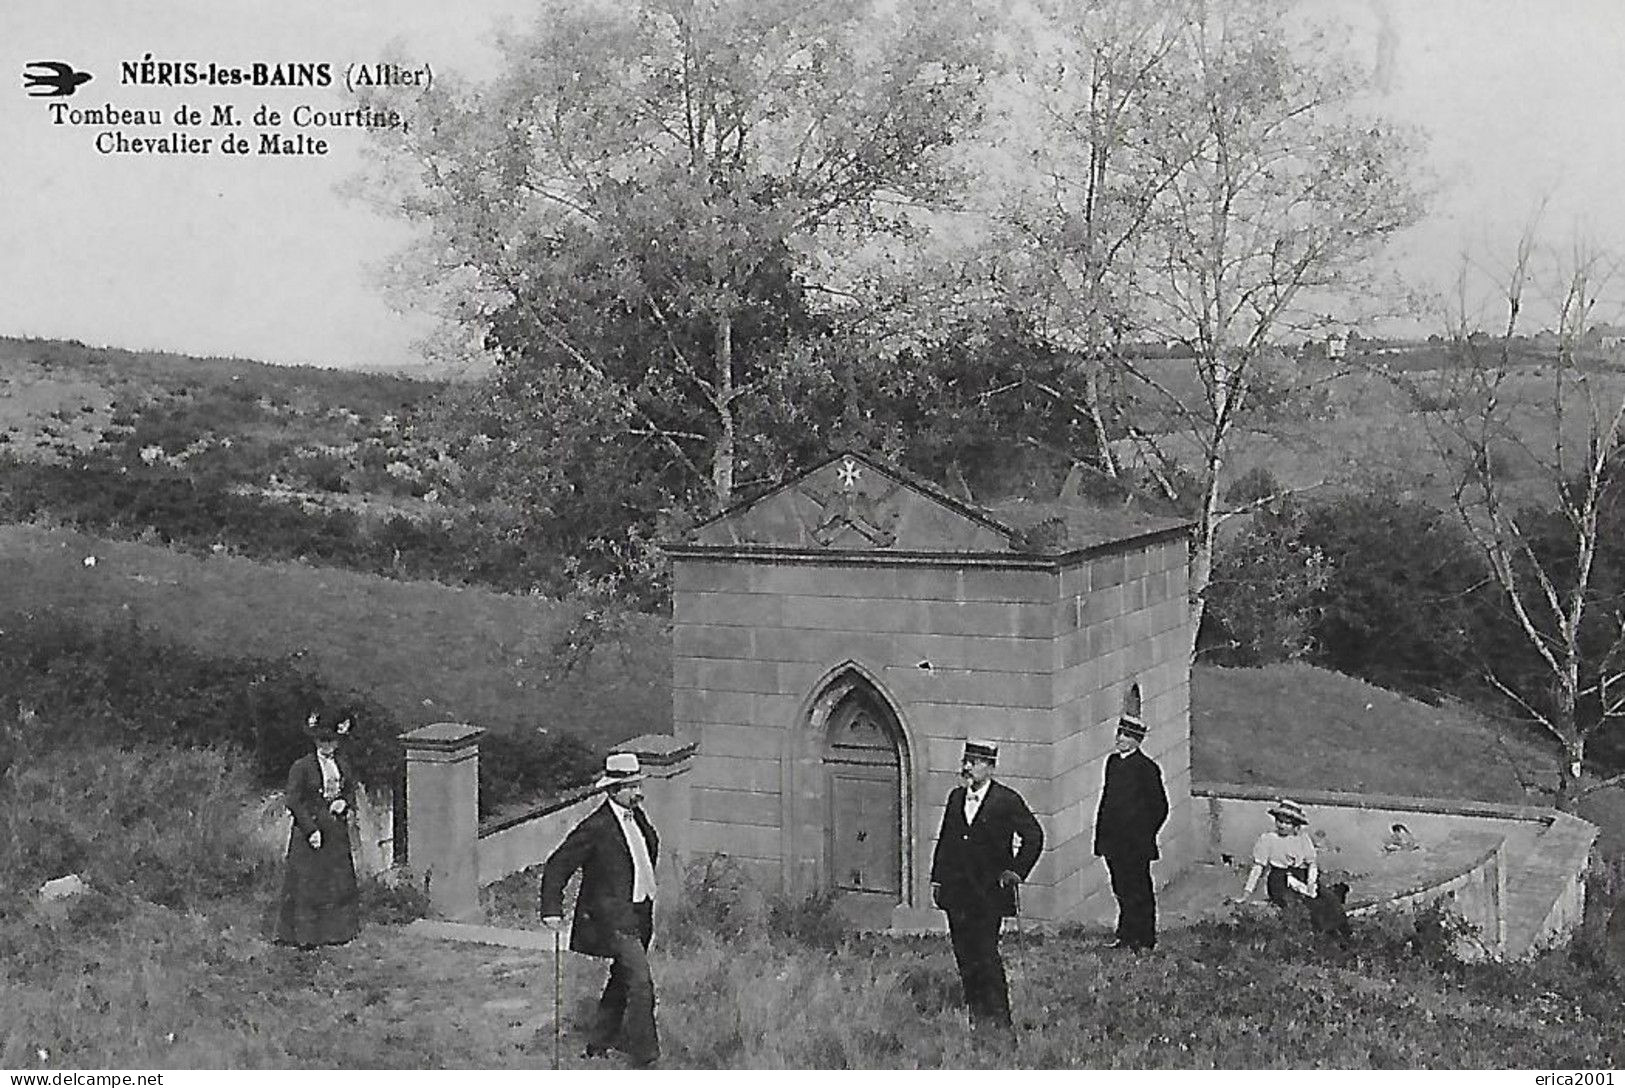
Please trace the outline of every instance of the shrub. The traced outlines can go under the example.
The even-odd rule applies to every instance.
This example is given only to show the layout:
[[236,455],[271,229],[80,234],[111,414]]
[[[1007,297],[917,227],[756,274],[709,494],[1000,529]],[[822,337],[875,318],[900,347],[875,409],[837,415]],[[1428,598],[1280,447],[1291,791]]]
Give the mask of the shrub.
[[715,940],[725,944],[766,943],[801,949],[833,950],[845,943],[852,933],[834,907],[841,896],[830,889],[799,898],[764,890],[736,860],[720,854],[690,859],[682,870],[683,888],[668,918],[674,945],[690,947]]
[[[1209,614],[1204,616],[1203,657],[1220,665],[1253,666],[1303,659],[1313,651],[1318,617],[1317,599],[1331,575],[1324,554],[1302,540],[1303,513],[1294,504],[1284,503],[1276,510],[1261,510],[1241,533],[1219,544],[1207,596]],[[1223,631],[1222,642],[1211,637],[1213,628]]]
[[833,950],[844,942],[850,931],[834,907],[841,896],[832,889],[824,889],[800,899],[784,896],[771,897],[768,910],[768,928],[773,936],[787,939],[797,945],[818,949]]
[[[23,613],[0,618],[0,723],[31,715],[51,726],[35,729],[27,742],[37,751],[71,750],[77,747],[141,743],[232,748],[249,756],[251,773],[260,784],[282,783],[291,762],[310,749],[302,727],[307,714],[317,706],[342,702],[354,708],[356,725],[345,750],[364,783],[392,787],[401,774],[400,723],[366,694],[334,688],[307,669],[290,661],[206,656],[163,641],[135,624],[100,626],[77,623],[57,615]],[[0,744],[0,764],[21,740],[15,727]]]
[[[307,667],[286,659],[210,657],[165,641],[135,624],[94,626],[58,615],[0,614],[0,773],[14,760],[23,735],[18,716],[34,716],[52,726],[33,730],[28,743],[41,752],[86,745],[151,743],[232,749],[248,757],[250,773],[261,787],[282,785],[291,763],[311,749],[302,725],[313,707],[342,704],[351,710],[355,724],[344,750],[361,781],[376,788],[398,789],[403,779],[402,723],[368,694],[331,685]],[[481,740],[481,815],[515,803],[559,796],[592,780],[603,757],[572,735],[560,733],[488,734]],[[42,828],[36,848],[68,856],[76,847]]]
[[[132,896],[172,908],[187,909],[266,888],[276,867],[253,843],[240,816],[253,791],[248,775],[223,752],[149,745],[56,748],[31,745],[0,781],[0,882],[27,895],[46,880],[78,872],[102,896]],[[66,908],[84,919],[117,917],[118,905],[102,898],[69,903]],[[34,728],[48,730],[54,727],[40,719]]]
[[675,906],[668,913],[670,931],[677,946],[691,946],[708,939],[734,942],[763,938],[769,905],[764,892],[745,872],[740,863],[722,854],[688,859],[682,870],[682,891]]
[[1330,575],[1318,599],[1314,662],[1382,686],[1425,697],[1478,685],[1480,673],[1472,659],[1486,649],[1481,636],[1483,565],[1460,526],[1446,514],[1425,503],[1374,490],[1308,507],[1300,535],[1302,543],[1323,553],[1329,562]]
[[568,734],[537,731],[530,733],[488,733],[480,739],[479,784],[481,813],[495,812],[508,805],[544,797],[556,797],[592,781],[602,763],[602,757],[577,738]]
[[[1506,665],[1517,651],[1497,635],[1482,562],[1459,526],[1444,511],[1377,489],[1325,501],[1281,504],[1259,512],[1247,528],[1221,543],[1215,561],[1204,634],[1204,658],[1220,664],[1249,666],[1300,659],[1422,698],[1435,699],[1442,693],[1473,694],[1479,687],[1483,661]],[[1215,646],[1214,628],[1224,631],[1224,644]]]
[[1232,506],[1239,506],[1265,499],[1278,494],[1281,489],[1279,483],[1273,474],[1264,466],[1254,466],[1234,479],[1225,489],[1223,497],[1225,502]]
[[428,916],[430,904],[426,889],[413,871],[403,867],[385,873],[368,875],[359,881],[360,910],[364,921],[376,924],[405,924]]
[[[110,539],[145,540],[150,536],[167,545],[204,554],[221,542],[240,555],[257,559],[298,560],[403,579],[432,579],[451,584],[479,584],[510,592],[565,589],[567,581],[558,549],[531,530],[519,529],[480,509],[460,510],[457,517],[431,522],[400,517],[364,519],[349,510],[311,508],[235,488],[263,483],[272,457],[272,446],[246,448],[212,446],[183,470],[142,462],[137,455],[122,463],[105,454],[77,455],[63,463],[35,463],[0,454],[0,519],[13,521],[52,520]],[[332,458],[315,463],[318,487],[345,490],[341,462]]]

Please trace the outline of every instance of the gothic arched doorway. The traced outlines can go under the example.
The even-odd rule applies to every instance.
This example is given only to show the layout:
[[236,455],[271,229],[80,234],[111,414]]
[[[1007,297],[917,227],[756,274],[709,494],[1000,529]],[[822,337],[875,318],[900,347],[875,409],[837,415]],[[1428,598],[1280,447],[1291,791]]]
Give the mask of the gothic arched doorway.
[[824,742],[823,765],[828,811],[826,822],[826,887],[844,897],[847,913],[887,912],[903,900],[907,873],[902,730],[891,708],[867,683],[854,679],[830,711]]

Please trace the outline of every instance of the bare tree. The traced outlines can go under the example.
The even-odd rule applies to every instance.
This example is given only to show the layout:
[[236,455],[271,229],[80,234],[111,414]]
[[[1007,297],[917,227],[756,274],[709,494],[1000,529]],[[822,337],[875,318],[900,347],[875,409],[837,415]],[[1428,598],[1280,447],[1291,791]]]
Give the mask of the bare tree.
[[[1294,28],[1285,5],[1263,0],[1227,5],[1198,4],[1182,29],[1167,76],[1193,90],[1174,127],[1178,138],[1155,148],[1171,174],[1138,247],[1136,286],[1143,328],[1162,340],[1182,343],[1189,358],[1159,371],[1126,357],[1124,367],[1179,425],[1176,437],[1195,453],[1179,459],[1190,474],[1178,483],[1166,468],[1163,475],[1193,510],[1197,524],[1191,571],[1194,637],[1211,571],[1217,531],[1222,520],[1221,489],[1232,439],[1269,384],[1292,366],[1274,342],[1307,313],[1364,286],[1380,246],[1422,214],[1415,143],[1409,133],[1358,106],[1366,78],[1344,58],[1329,28]],[[1150,463],[1170,466],[1175,459],[1163,438],[1140,431],[1138,440]],[[1184,369],[1183,389],[1167,380]]]
[[1107,413],[1117,354],[1133,324],[1133,258],[1158,202],[1183,163],[1154,149],[1176,146],[1181,89],[1169,83],[1166,67],[1195,5],[1144,0],[1043,0],[1035,6],[1036,25],[1019,41],[1024,54],[1009,65],[1019,75],[995,96],[995,120],[1007,164],[1020,164],[1007,185],[994,187],[992,216],[1006,232],[1004,285],[1045,338],[1071,352],[1084,377],[1085,402],[1075,406],[1090,419],[1099,470],[1112,478],[1121,475]]
[[[1562,744],[1556,804],[1566,811],[1588,793],[1625,780],[1621,774],[1586,787],[1582,779],[1590,739],[1625,716],[1625,600],[1605,582],[1602,560],[1611,521],[1617,530],[1625,485],[1619,447],[1625,420],[1625,381],[1619,373],[1587,365],[1585,338],[1619,265],[1608,253],[1581,241],[1560,255],[1541,248],[1533,223],[1523,234],[1499,287],[1506,310],[1505,326],[1494,339],[1470,327],[1464,274],[1452,314],[1451,342],[1458,365],[1439,389],[1410,388],[1435,408],[1435,450],[1449,472],[1451,504],[1481,550],[1507,608],[1509,628],[1531,653],[1532,668],[1495,660],[1485,665],[1486,681]],[[1532,302],[1549,304],[1556,317],[1555,356],[1526,367],[1518,364],[1519,326]]]
[[1302,23],[1278,0],[1152,4],[1129,0],[1096,0],[1056,11],[1049,26],[1061,43],[1035,63],[1031,96],[1042,108],[1045,138],[1034,151],[1034,197],[1015,221],[1041,256],[1041,290],[1028,289],[1029,305],[1046,305],[1047,330],[1101,377],[1089,387],[1091,414],[1105,472],[1117,474],[1120,457],[1198,521],[1192,564],[1193,637],[1200,621],[1219,525],[1231,512],[1221,507],[1222,485],[1234,436],[1297,376],[1276,340],[1364,282],[1371,259],[1389,237],[1418,218],[1422,209],[1414,139],[1361,105],[1365,79],[1328,28]]

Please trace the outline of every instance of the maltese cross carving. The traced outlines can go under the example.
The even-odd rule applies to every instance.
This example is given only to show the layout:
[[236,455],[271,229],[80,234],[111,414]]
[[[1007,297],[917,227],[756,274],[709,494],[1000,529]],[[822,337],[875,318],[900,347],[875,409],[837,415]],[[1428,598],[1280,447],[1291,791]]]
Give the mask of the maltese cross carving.
[[891,527],[897,516],[896,511],[884,509],[885,505],[902,485],[896,483],[878,494],[870,494],[864,486],[864,468],[851,458],[846,458],[835,473],[840,489],[828,494],[804,483],[798,490],[818,505],[823,516],[817,524],[809,527],[810,536],[821,546],[828,547],[847,529],[853,530],[877,547],[890,547],[898,539]]

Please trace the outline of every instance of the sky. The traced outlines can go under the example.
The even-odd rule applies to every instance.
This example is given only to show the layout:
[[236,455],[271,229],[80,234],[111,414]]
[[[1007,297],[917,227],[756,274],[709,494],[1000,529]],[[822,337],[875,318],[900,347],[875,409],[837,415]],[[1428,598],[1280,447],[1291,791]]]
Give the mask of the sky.
[[[319,156],[101,154],[94,141],[109,125],[54,123],[49,104],[162,110],[165,124],[125,130],[148,139],[168,135],[176,107],[233,104],[252,140],[251,112],[263,103],[284,113],[283,134],[296,135],[286,116],[296,104],[343,107],[344,89],[123,85],[124,61],[192,60],[227,67],[326,62],[339,82],[350,65],[382,61],[391,47],[435,73],[481,74],[496,58],[491,37],[500,24],[528,18],[529,0],[279,0],[5,0],[0,10],[0,266],[0,334],[79,339],[87,344],[240,356],[275,362],[422,371],[420,343],[433,327],[425,314],[396,312],[380,287],[377,269],[407,242],[409,228],[336,191],[360,165],[360,136],[328,133],[329,154]],[[1544,202],[1543,229],[1556,242],[1577,233],[1625,250],[1625,5],[1615,0],[1297,0],[1304,9],[1344,20],[1355,47],[1377,70],[1382,109],[1429,132],[1427,164],[1437,190],[1433,216],[1395,249],[1406,272],[1416,282],[1445,284],[1466,251],[1490,268]],[[95,77],[69,98],[33,98],[22,89],[24,66],[40,60],[64,60]],[[202,124],[190,134],[217,140],[219,131]]]

